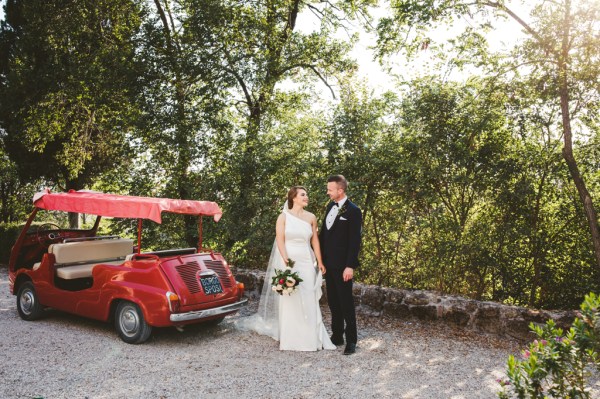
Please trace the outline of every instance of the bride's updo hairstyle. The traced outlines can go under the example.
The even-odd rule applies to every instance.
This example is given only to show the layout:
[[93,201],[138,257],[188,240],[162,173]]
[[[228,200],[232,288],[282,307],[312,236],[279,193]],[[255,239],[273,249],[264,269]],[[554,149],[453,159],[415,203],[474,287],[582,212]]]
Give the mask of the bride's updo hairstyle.
[[292,186],[289,190],[287,195],[287,199],[288,209],[292,209],[293,207],[293,201],[294,199],[297,195],[299,190],[303,190],[307,192],[306,188],[302,186]]

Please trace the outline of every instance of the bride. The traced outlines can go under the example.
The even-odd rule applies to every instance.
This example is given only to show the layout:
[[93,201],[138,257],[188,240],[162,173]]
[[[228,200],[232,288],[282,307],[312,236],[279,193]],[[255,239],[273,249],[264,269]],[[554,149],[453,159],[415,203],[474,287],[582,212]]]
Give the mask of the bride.
[[[261,334],[267,335],[279,341],[281,350],[310,351],[325,349],[337,349],[331,341],[323,323],[319,302],[322,292],[322,276],[326,271],[322,262],[317,230],[317,221],[315,215],[303,209],[308,205],[308,197],[306,189],[300,186],[294,186],[289,189],[286,202],[276,224],[276,237],[265,278],[257,314],[242,322],[243,327],[256,331]],[[297,273],[302,280],[296,290],[290,295],[281,295],[271,290],[271,281],[276,269],[281,270],[285,268],[288,258],[294,262],[293,271]]]

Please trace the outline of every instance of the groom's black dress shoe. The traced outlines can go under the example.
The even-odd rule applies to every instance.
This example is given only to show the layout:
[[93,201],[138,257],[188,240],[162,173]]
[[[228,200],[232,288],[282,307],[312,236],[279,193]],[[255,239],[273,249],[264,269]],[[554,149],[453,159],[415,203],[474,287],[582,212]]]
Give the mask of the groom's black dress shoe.
[[340,346],[344,344],[344,342],[343,338],[337,338],[333,336],[330,337],[332,343],[337,346]]
[[344,355],[347,355],[354,354],[356,350],[356,344],[352,343],[347,343],[347,344],[344,351]]

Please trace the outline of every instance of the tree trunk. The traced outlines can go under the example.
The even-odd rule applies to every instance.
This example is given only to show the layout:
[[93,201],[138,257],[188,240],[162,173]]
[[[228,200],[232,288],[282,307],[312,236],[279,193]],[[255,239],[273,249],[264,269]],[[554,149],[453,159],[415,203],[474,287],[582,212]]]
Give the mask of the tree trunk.
[[[168,1],[165,1],[164,7],[159,0],[153,0],[161,20],[166,42],[166,48],[171,69],[174,73],[174,79],[172,83],[175,89],[174,98],[176,106],[177,120],[175,127],[175,141],[177,145],[177,158],[173,173],[174,180],[175,180],[173,188],[180,199],[191,199],[192,194],[190,177],[188,170],[192,162],[191,147],[192,143],[190,139],[192,133],[187,120],[187,113],[185,108],[186,102],[186,83],[180,70],[181,47],[177,35],[172,33],[176,31],[175,26],[171,26],[172,22],[169,9]],[[189,247],[196,247],[198,241],[197,218],[192,216],[184,216],[184,239]]]
[[565,21],[563,27],[563,34],[561,52],[558,62],[559,93],[562,116],[564,144],[562,153],[580,197],[590,230],[592,242],[598,270],[600,272],[600,230],[598,224],[597,214],[593,204],[591,196],[582,177],[576,161],[573,154],[572,141],[572,134],[570,120],[568,78],[567,80],[568,67],[567,65],[570,42],[569,30],[570,32],[570,1],[566,1]]
[[[71,229],[79,229],[79,213],[70,212],[68,213],[69,227]],[[76,178],[72,180],[67,179],[66,184],[66,191],[73,190],[79,190],[83,188],[79,181],[79,178]]]
[[543,270],[542,269],[545,263],[544,244],[541,237],[542,233],[538,233],[539,229],[540,211],[544,188],[546,180],[546,171],[544,171],[538,186],[538,190],[536,195],[534,208],[531,223],[531,231],[532,231],[530,254],[532,261],[534,272],[528,306],[535,307],[537,296],[537,291],[541,284],[542,274]]
[[560,95],[561,99],[561,106],[563,114],[563,122],[564,144],[562,153],[580,197],[587,220],[591,235],[592,243],[597,265],[600,273],[600,230],[598,224],[596,211],[590,194],[582,177],[573,154],[572,145],[572,136],[568,111],[568,89],[561,83]]

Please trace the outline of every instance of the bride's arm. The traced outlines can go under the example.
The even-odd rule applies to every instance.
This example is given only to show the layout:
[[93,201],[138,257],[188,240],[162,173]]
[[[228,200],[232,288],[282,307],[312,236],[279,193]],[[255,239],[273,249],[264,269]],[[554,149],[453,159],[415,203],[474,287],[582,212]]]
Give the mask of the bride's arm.
[[313,248],[313,251],[315,255],[319,269],[320,269],[322,274],[326,274],[326,269],[322,261],[322,257],[320,247],[317,225],[317,221],[316,217],[312,214],[311,227],[312,225],[313,234],[311,240],[311,244]]
[[282,212],[278,218],[276,224],[276,241],[279,252],[282,257],[284,263],[287,264],[288,258],[285,246],[285,216]]

